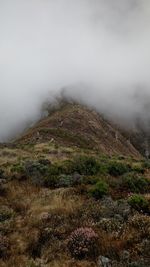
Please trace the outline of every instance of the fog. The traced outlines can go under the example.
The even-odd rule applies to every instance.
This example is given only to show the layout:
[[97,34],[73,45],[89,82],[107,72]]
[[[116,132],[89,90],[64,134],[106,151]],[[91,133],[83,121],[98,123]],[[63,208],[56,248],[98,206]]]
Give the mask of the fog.
[[2,142],[22,131],[26,125],[30,125],[40,118],[42,105],[46,101],[53,103],[56,97],[63,95],[67,98],[75,100],[93,107],[106,115],[129,125],[135,125],[138,117],[143,123],[147,129],[149,120],[150,85],[150,0],[0,0],[0,141]]

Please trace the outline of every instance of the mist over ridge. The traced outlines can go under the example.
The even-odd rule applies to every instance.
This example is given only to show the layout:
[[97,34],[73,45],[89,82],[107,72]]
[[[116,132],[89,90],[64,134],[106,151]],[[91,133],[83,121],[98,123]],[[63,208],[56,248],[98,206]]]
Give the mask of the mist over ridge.
[[149,130],[150,75],[149,77],[150,61],[150,2],[146,0],[69,0],[2,0],[0,3],[0,36],[1,40],[0,45],[0,142],[5,141],[8,137],[12,136],[23,129],[26,123],[35,121],[40,117],[42,104],[46,101],[52,102],[62,94],[67,98],[70,98],[93,107],[97,110],[111,117],[131,125],[136,125],[137,118],[143,122],[143,127]]

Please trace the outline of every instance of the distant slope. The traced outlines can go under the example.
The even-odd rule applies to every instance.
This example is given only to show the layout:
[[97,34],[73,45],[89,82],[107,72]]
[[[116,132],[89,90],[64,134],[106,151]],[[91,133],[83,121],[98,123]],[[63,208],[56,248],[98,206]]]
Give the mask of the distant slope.
[[22,144],[33,143],[49,142],[53,142],[61,144],[68,146],[75,146],[86,149],[85,148],[89,149],[98,150],[102,153],[109,155],[117,155],[131,156],[137,158],[141,157],[139,153],[133,146],[117,129],[114,125],[107,121],[101,116],[96,112],[85,107],[77,104],[66,104],[59,108],[60,109],[55,110],[46,118],[37,123],[34,127],[26,131],[23,136],[15,142]]

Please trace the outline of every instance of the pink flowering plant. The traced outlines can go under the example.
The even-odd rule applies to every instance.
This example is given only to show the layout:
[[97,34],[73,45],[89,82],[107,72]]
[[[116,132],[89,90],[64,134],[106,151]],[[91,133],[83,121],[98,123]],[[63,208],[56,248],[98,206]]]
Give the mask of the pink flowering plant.
[[72,256],[73,257],[78,259],[89,258],[95,259],[98,255],[99,249],[98,239],[98,235],[96,234],[92,228],[84,227],[76,229],[74,232],[72,232],[68,240],[68,248]]

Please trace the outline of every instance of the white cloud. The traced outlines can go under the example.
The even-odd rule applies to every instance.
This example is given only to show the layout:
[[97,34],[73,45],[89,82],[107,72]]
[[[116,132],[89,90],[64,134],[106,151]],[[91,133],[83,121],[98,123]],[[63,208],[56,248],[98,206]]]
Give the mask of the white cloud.
[[[28,120],[35,121],[39,116],[41,104],[48,98],[52,98],[53,92],[58,95],[62,88],[66,87],[66,95],[96,107],[99,111],[104,111],[109,115],[120,117],[126,120],[134,119],[138,115],[146,117],[143,111],[145,104],[149,103],[150,87],[149,71],[150,67],[150,4],[148,0],[46,0],[0,0],[0,140],[2,141],[22,127]],[[140,96],[135,102],[135,92],[140,90]]]

